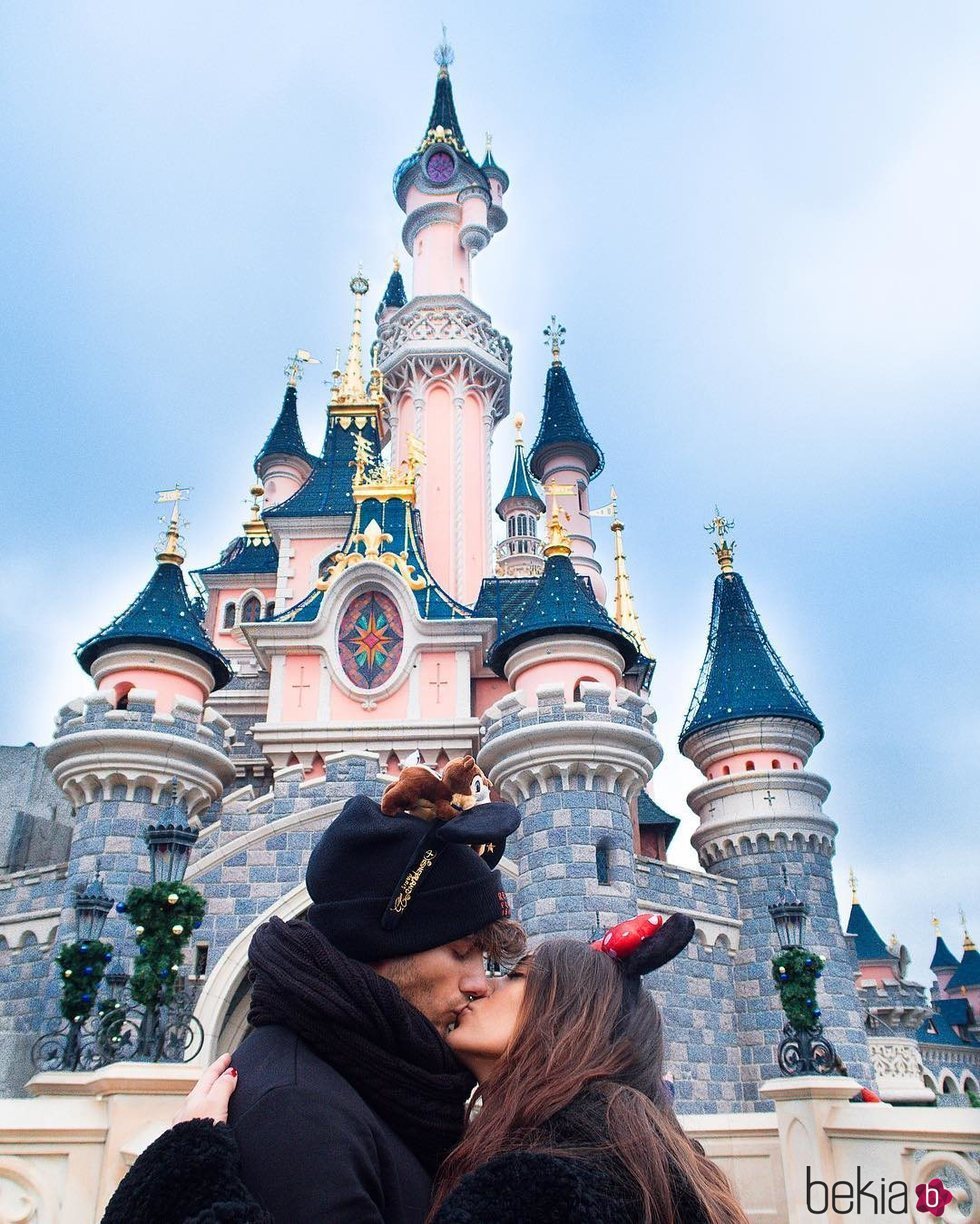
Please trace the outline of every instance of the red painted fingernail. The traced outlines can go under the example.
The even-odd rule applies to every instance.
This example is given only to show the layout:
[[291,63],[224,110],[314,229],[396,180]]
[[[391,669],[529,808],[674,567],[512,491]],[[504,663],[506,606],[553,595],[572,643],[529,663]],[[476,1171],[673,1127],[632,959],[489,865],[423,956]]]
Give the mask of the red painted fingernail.
[[232,1066],[229,1070],[229,1074],[233,1077],[237,1077],[237,1072],[236,1068]]

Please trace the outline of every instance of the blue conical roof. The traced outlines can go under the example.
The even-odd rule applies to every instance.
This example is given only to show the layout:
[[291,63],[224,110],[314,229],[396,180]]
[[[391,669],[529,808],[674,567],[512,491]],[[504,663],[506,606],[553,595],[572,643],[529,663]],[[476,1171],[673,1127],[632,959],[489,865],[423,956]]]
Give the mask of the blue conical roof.
[[858,902],[853,901],[846,929],[847,934],[856,936],[855,943],[855,951],[859,962],[895,959]]
[[947,993],[962,987],[971,988],[980,987],[980,953],[970,940],[966,945],[959,967],[949,980],[946,986]]
[[638,649],[633,639],[616,624],[596,599],[590,583],[577,575],[568,556],[556,552],[546,559],[543,572],[531,588],[524,604],[513,616],[513,627],[498,637],[488,653],[487,663],[499,675],[504,675],[504,663],[519,645],[534,638],[569,633],[579,633],[598,637],[610,642],[623,656],[626,669],[637,660]]
[[275,544],[266,536],[241,536],[235,538],[223,551],[218,561],[209,566],[201,568],[193,572],[201,574],[275,574],[278,569],[278,551]]
[[375,321],[378,322],[386,309],[398,309],[407,304],[407,297],[403,278],[397,266],[391,273],[384,293],[375,315]]
[[506,172],[498,164],[495,160],[490,149],[488,147],[481,168],[486,176],[489,178],[493,177],[500,181],[503,192],[507,190],[509,186],[509,177]]
[[505,507],[512,499],[533,503],[538,514],[544,513],[546,506],[535,488],[529,471],[522,439],[518,438],[515,444],[515,453],[511,471],[505,491],[496,508],[496,512],[501,519],[505,519],[506,515]]
[[306,448],[298,418],[297,407],[297,391],[295,386],[287,385],[279,415],[263,446],[258,453],[255,460],[255,468],[257,472],[262,460],[273,455],[281,455],[294,456],[302,459],[312,467],[315,461]]
[[590,480],[600,473],[604,466],[604,456],[585,425],[566,368],[561,364],[552,364],[547,374],[542,421],[530,455],[530,470],[539,481],[544,478],[548,453],[555,449],[577,449],[582,452]]
[[711,623],[706,655],[680,738],[681,749],[690,736],[706,727],[744,718],[777,716],[805,720],[823,734],[822,726],[768,640],[741,576],[733,572],[719,574],[715,581]]
[[[264,519],[354,514],[354,504],[351,492],[357,428],[353,415],[361,415],[352,410],[352,416],[345,416],[338,412],[330,412],[325,436],[322,457],[314,461],[314,468],[307,480],[290,498],[264,512]],[[380,453],[380,445],[374,412],[366,413],[366,421],[359,430],[369,442],[374,455]]]
[[680,823],[679,818],[671,815],[658,805],[645,790],[641,790],[637,802],[637,816],[638,824],[641,828],[650,827],[660,827],[664,830],[665,847],[669,847],[671,841]]
[[950,968],[955,969],[959,967],[960,962],[945,943],[941,935],[937,935],[936,946],[930,966],[930,970],[945,969]]
[[433,133],[436,128],[440,127],[450,136],[455,138],[452,143],[472,161],[467,149],[454,103],[452,86],[448,71],[442,70],[438,73],[433,104],[426,131],[427,135]]
[[80,645],[76,651],[76,658],[84,670],[90,673],[95,660],[109,648],[130,643],[156,644],[185,651],[199,658],[209,667],[215,680],[215,689],[227,684],[232,674],[229,662],[215,647],[204,631],[189,599],[180,566],[170,561],[159,562],[150,580],[129,606],[104,629]]

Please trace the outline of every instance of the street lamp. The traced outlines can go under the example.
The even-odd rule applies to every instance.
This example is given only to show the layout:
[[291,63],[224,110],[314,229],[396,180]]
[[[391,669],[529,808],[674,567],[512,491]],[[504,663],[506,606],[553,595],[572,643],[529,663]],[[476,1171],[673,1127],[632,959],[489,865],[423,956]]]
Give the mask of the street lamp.
[[768,910],[776,929],[782,949],[799,948],[804,947],[804,932],[809,908],[791,889],[788,882],[787,872],[785,864],[782,868],[783,885],[777,894],[775,902],[769,905]]
[[177,780],[174,778],[172,799],[160,824],[149,826],[144,837],[149,849],[151,884],[162,882],[177,884],[183,880],[188,864],[190,853],[198,838],[200,832],[190,827],[183,807],[177,798]]
[[113,899],[106,893],[99,876],[94,876],[82,890],[77,893],[74,905],[76,917],[77,934],[79,942],[94,942],[100,939],[108,914],[113,905]]

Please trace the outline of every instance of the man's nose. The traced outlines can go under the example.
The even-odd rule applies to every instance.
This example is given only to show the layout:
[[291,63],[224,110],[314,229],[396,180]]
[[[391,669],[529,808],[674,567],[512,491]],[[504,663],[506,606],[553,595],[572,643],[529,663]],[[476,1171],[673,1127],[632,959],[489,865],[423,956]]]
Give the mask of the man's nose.
[[486,997],[493,993],[493,985],[491,981],[482,970],[478,971],[470,971],[462,976],[459,983],[459,990],[465,995],[476,997]]

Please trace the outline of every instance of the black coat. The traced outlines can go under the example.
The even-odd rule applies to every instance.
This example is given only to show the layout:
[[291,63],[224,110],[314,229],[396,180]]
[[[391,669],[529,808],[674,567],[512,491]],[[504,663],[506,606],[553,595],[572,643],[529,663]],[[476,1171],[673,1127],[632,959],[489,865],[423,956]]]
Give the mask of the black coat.
[[349,1221],[353,1224],[421,1224],[431,1197],[431,1180],[415,1155],[337,1070],[315,1055],[291,1029],[273,1025],[254,1030],[234,1053],[233,1063],[239,1073],[238,1086],[230,1101],[229,1122],[241,1154],[242,1177],[248,1190],[268,1209],[277,1224],[316,1224],[324,1220]]
[[[262,1209],[250,1191],[256,1183],[245,1154],[246,1178],[242,1178],[242,1158],[229,1127],[195,1120],[170,1129],[139,1157],[109,1204],[102,1224],[274,1224],[288,1219],[293,1224],[359,1224],[363,1220],[411,1220],[421,1224],[428,1204],[415,1203],[416,1216],[406,1215],[407,1202],[377,1203],[362,1197],[337,1199],[326,1142],[311,1134],[296,1144],[306,1157],[291,1159],[283,1167],[283,1176],[318,1187],[319,1199],[303,1190],[301,1205],[290,1214],[271,1215]],[[530,1151],[500,1156],[465,1177],[442,1206],[435,1224],[630,1224],[641,1219],[639,1198],[614,1161],[576,1158]],[[595,1111],[575,1102],[553,1120],[544,1138],[558,1148],[601,1137],[592,1134]],[[702,1209],[685,1183],[675,1181],[679,1224],[706,1224]],[[270,1131],[294,1135],[299,1118],[270,1108]],[[352,1150],[368,1157],[368,1135]],[[285,1145],[269,1138],[278,1153]],[[366,1121],[354,1112],[357,1128]],[[284,1098],[275,1107],[288,1108]]]

